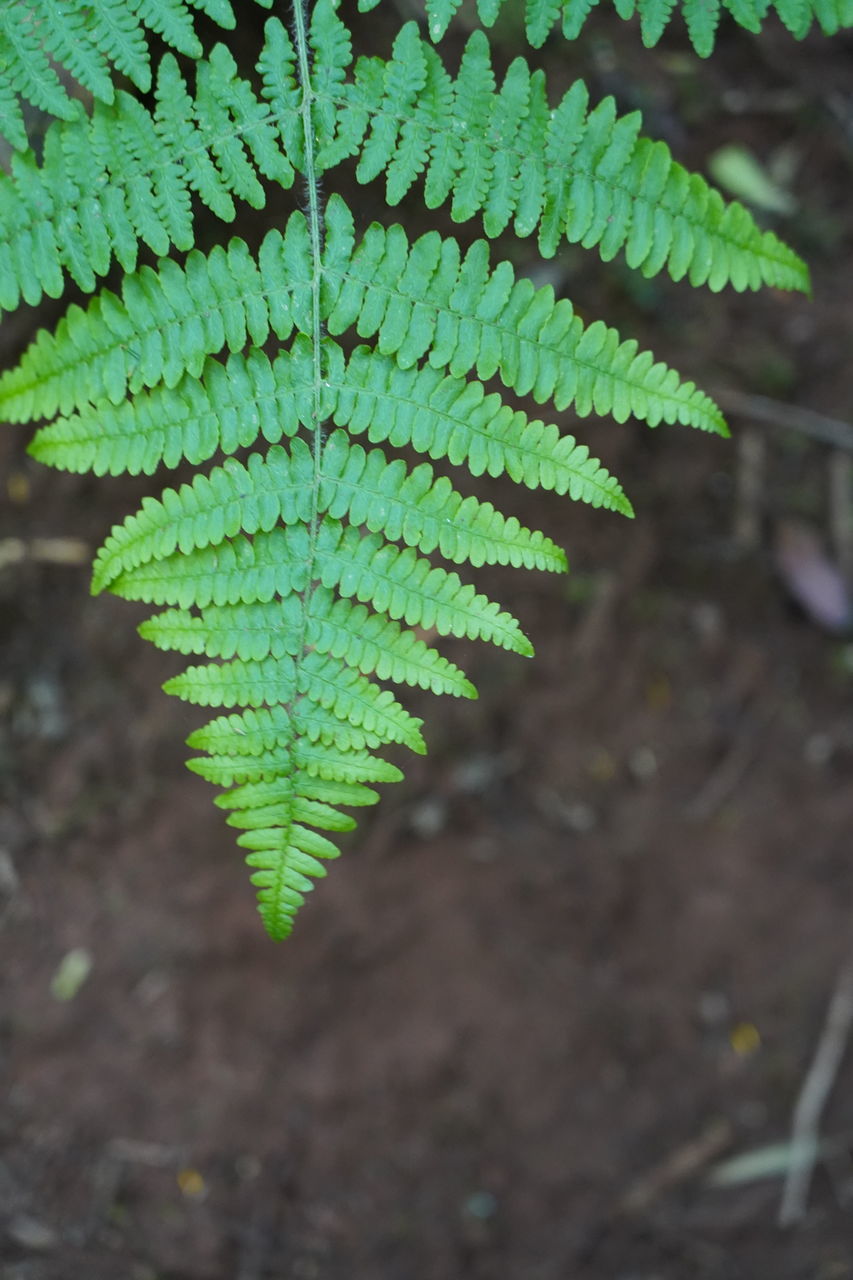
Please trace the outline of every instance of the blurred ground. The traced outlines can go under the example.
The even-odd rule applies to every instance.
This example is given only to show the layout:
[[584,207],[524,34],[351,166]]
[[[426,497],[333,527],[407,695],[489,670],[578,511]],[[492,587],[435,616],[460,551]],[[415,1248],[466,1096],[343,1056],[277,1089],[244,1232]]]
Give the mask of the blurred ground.
[[[0,1118],[0,1272],[5,1280],[449,1280],[842,1280],[853,1275],[852,1056],[843,1063],[822,1124],[836,1151],[817,1171],[805,1220],[788,1233],[776,1227],[779,1177],[717,1190],[706,1182],[713,1161],[787,1138],[794,1104],[851,940],[853,741],[851,640],[826,633],[792,604],[773,567],[778,527],[805,521],[829,543],[830,448],[742,415],[732,421],[750,449],[677,431],[583,424],[582,432],[623,479],[639,513],[636,523],[496,487],[507,505],[567,545],[574,574],[563,581],[491,571],[479,581],[518,614],[538,649],[533,663],[457,643],[445,646],[478,681],[480,702],[462,706],[410,699],[426,720],[431,751],[364,821],[283,948],[263,938],[246,875],[206,785],[183,770],[183,739],[198,718],[157,691],[175,666],[134,637],[141,612],[116,600],[89,600],[86,568],[22,559],[0,568],[0,892],[2,1111]],[[796,194],[796,209],[775,224],[812,262],[815,298],[711,296],[666,283],[643,283],[572,250],[553,269],[584,314],[605,317],[712,390],[747,391],[851,421],[853,44],[724,33],[715,61],[699,65],[676,34],[656,53],[642,52],[634,29],[600,19],[567,55],[559,43],[546,53],[556,77],[586,72],[596,95],[613,91],[696,168],[727,140],[745,145]],[[48,475],[25,458],[23,432],[6,430],[0,440],[0,539],[75,538],[94,546],[137,503],[146,483]],[[50,986],[61,960],[76,947],[90,953],[92,970],[73,1000],[57,1000]],[[9,359],[24,335],[18,318],[4,332]]]

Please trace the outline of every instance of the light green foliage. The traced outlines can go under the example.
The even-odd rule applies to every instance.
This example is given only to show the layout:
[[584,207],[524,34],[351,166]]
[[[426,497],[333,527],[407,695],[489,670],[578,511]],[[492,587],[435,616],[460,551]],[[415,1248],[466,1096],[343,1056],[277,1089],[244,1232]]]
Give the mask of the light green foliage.
[[[66,271],[84,291],[92,291],[116,258],[126,272],[135,268],[141,243],[160,255],[191,249],[195,241],[193,195],[197,196],[219,219],[234,220],[235,198],[260,208],[266,199],[263,177],[289,188],[295,178],[285,142],[262,100],[238,74],[234,58],[224,46],[218,45],[196,65],[196,95],[192,98],[174,57],[166,54],[157,70],[153,109],[146,108],[133,96],[119,89],[110,104],[96,103],[91,116],[49,128],[40,165],[31,151],[13,155],[10,177],[0,176],[0,307],[10,310],[22,299],[33,304],[45,293],[56,298],[64,292]],[[281,59],[277,106],[295,91],[292,64]]]
[[[0,63],[0,106],[19,151],[0,183],[0,306],[61,295],[69,278],[93,297],[36,337],[17,365],[0,376],[0,413],[9,422],[37,421],[32,454],[57,468],[114,475],[210,463],[193,477],[152,497],[110,533],[95,560],[93,585],[160,608],[139,630],[156,646],[199,660],[167,683],[167,691],[219,713],[190,737],[193,770],[228,791],[219,799],[247,852],[264,922],[273,938],[286,936],[306,892],[338,850],[329,835],[354,825],[343,808],[375,803],[373,784],[400,778],[382,748],[424,750],[421,722],[405,706],[407,687],[470,698],[475,686],[440,647],[444,638],[480,639],[527,656],[533,648],[515,619],[465,578],[486,563],[561,573],[565,554],[550,538],[471,492],[471,477],[500,477],[630,516],[631,506],[619,483],[559,421],[565,410],[726,432],[722,415],[706,394],[598,319],[581,320],[568,301],[520,274],[487,243],[504,232],[536,237],[545,257],[574,242],[640,271],[709,286],[808,288],[807,270],[788,246],[675,162],[664,144],[642,138],[638,114],[620,117],[611,98],[593,106],[582,82],[555,101],[542,74],[517,57],[498,84],[485,34],[471,34],[455,74],[413,21],[402,26],[388,56],[353,57],[349,31],[331,0],[295,12],[293,30],[270,17],[252,76],[221,43],[203,52],[183,0],[83,3],[29,2],[6,10],[0,33],[16,50]],[[395,206],[414,189],[458,222],[474,220],[487,237],[460,243],[434,229],[416,238],[390,220],[363,225],[334,185],[343,164]],[[196,248],[200,216],[230,224],[242,203],[276,212],[255,248],[239,237]],[[57,115],[38,157],[22,133],[18,93]],[[560,3],[528,0],[530,39],[541,44],[563,9]],[[146,27],[194,63],[194,88],[169,52],[150,73]],[[97,99],[88,113],[62,90],[49,60],[58,58]],[[234,19],[225,0],[196,0],[195,6],[226,27]],[[300,183],[304,206],[279,218],[283,190]],[[437,38],[457,5],[430,7],[431,34]],[[113,87],[109,66],[120,69],[149,99]],[[479,0],[485,23],[498,17],[499,0]],[[647,35],[666,20],[644,8]],[[118,265],[115,288],[95,288]]]
[[[853,25],[853,0],[682,0],[679,6],[693,47],[700,56],[707,57],[713,52],[718,24],[725,13],[738,24],[753,33],[759,32],[768,15],[773,12],[795,38],[803,39],[815,23],[828,36]],[[598,0],[523,0],[525,33],[529,42],[535,49],[542,46],[557,23],[567,39],[575,39]],[[668,24],[676,7],[676,0],[614,0],[615,11],[623,20],[639,16],[643,42],[648,48],[657,44]],[[462,0],[425,0],[429,31],[434,40],[442,39]],[[504,6],[504,0],[477,0],[477,14],[485,26],[493,26]],[[381,0],[359,0],[359,9],[364,12],[374,9]],[[509,0],[506,9],[520,4],[522,0]]]
[[517,57],[497,89],[486,36],[476,31],[468,40],[455,83],[447,73],[437,52],[419,37],[414,22],[402,28],[390,61],[360,59],[353,86],[346,93],[352,108],[341,113],[340,136],[330,154],[358,153],[360,179],[366,182],[385,173],[388,203],[396,204],[423,173],[425,204],[434,209],[450,198],[452,219],[463,222],[478,214],[490,238],[511,225],[521,237],[537,230],[540,253],[550,258],[564,239],[597,249],[605,261],[624,251],[627,263],[649,277],[664,269],[676,280],[684,277],[718,291],[731,281],[739,290],[769,284],[782,288],[802,288],[807,281],[801,261],[771,233],[761,232],[740,204],[728,204],[700,178],[674,162],[665,144],[640,137],[640,113],[617,117],[615,101],[607,97],[590,112],[587,86],[577,81],[553,110],[544,76]]
[[[350,81],[343,78],[352,61],[348,33],[340,20],[320,6],[314,24],[316,144],[315,172],[332,168],[348,155],[358,155],[358,178],[365,183],[384,176],[388,201],[395,205],[423,175],[425,202],[433,209],[449,200],[454,221],[479,217],[490,239],[512,225],[517,235],[537,234],[541,254],[552,257],[564,239],[597,249],[604,260],[623,252],[629,265],[650,276],[662,271],[712,288],[807,287],[804,264],[773,233],[760,230],[741,204],[728,203],[701,178],[676,163],[665,144],[642,138],[638,112],[619,118],[612,97],[590,111],[588,90],[578,81],[552,111],[544,76],[516,58],[498,90],[483,32],[471,35],[455,82],[413,22],[403,26],[390,59],[361,58]],[[120,90],[111,105],[96,104],[91,116],[49,129],[40,165],[29,151],[13,158],[11,176],[0,176],[0,309],[62,294],[66,272],[88,292],[116,258],[125,271],[134,271],[141,243],[160,255],[193,248],[197,198],[225,222],[235,217],[235,198],[262,207],[271,181],[287,188],[305,164],[295,53],[288,31],[274,18],[267,25],[257,92],[238,74],[233,58],[221,44],[196,65],[196,94],[192,97],[173,57],[166,55],[157,70],[152,111]]]

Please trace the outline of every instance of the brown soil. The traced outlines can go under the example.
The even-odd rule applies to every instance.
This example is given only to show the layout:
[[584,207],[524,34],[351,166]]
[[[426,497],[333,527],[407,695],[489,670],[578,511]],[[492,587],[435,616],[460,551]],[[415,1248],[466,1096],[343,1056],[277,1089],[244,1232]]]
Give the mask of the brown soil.
[[[843,1064],[822,1123],[838,1148],[818,1169],[802,1224],[778,1229],[779,1176],[716,1189],[707,1178],[716,1160],[784,1139],[837,975],[850,953],[853,732],[849,641],[827,635],[791,606],[772,568],[774,524],[796,515],[826,532],[826,448],[769,428],[756,548],[734,541],[738,446],[675,430],[583,427],[626,484],[640,515],[634,523],[496,487],[508,505],[568,546],[574,574],[564,581],[486,572],[479,580],[518,614],[538,649],[534,662],[457,643],[446,646],[479,683],[480,702],[461,706],[413,696],[432,749],[363,821],[282,948],[264,939],[245,871],[206,785],[183,770],[183,739],[199,717],[156,691],[175,665],[133,636],[141,612],[116,600],[89,600],[86,569],[26,561],[0,570],[0,863],[4,1112],[0,1118],[0,1273],[9,1280],[450,1280],[842,1280],[853,1275],[852,1060]],[[585,313],[606,316],[708,387],[738,387],[850,419],[852,44],[811,40],[801,58],[787,40],[726,33],[718,60],[698,66],[675,37],[654,55],[640,52],[634,30],[604,23],[572,53],[572,75],[586,58],[595,92],[614,91],[695,166],[726,139],[744,142],[766,161],[789,145],[800,206],[779,228],[814,264],[815,298],[709,296],[664,283],[641,286],[573,251],[560,263]],[[23,432],[5,432],[0,447],[4,487],[0,536],[82,538],[94,546],[147,486],[50,475],[25,459]],[[55,1000],[50,980],[72,947],[90,952],[93,971],[72,1001]]]

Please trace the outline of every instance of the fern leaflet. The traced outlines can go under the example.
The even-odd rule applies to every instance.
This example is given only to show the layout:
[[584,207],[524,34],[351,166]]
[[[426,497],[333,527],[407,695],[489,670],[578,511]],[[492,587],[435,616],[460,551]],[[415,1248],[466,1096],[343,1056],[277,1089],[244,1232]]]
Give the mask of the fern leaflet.
[[[762,231],[741,204],[724,202],[719,193],[675,162],[665,144],[641,137],[638,112],[620,118],[610,97],[590,111],[588,89],[578,80],[552,110],[544,76],[516,58],[498,90],[483,32],[471,36],[454,83],[434,48],[420,39],[414,22],[401,28],[391,59],[361,58],[347,80],[351,51],[348,31],[325,2],[314,9],[311,51],[318,85],[312,97],[316,173],[332,168],[348,155],[358,155],[358,180],[368,183],[385,174],[388,202],[396,205],[422,174],[428,207],[449,203],[456,222],[478,216],[491,239],[511,224],[518,235],[537,234],[542,255],[553,256],[564,238],[612,258],[619,252],[647,277],[665,270],[674,278],[711,287],[808,289],[808,274],[801,260],[771,232]],[[196,65],[196,94],[192,97],[173,57],[164,58],[157,75],[152,112],[121,92],[111,106],[97,104],[91,118],[51,126],[40,167],[30,153],[13,159],[11,175],[0,175],[0,308],[61,294],[66,271],[83,290],[92,291],[115,257],[126,271],[134,270],[141,241],[159,255],[194,245],[194,194],[225,222],[235,216],[235,198],[259,207],[266,203],[266,182],[289,187],[305,162],[295,49],[279,20],[270,19],[259,63],[263,85],[256,95],[222,45]]]
[[[101,0],[94,4],[86,0],[9,0],[0,11],[0,65],[3,69],[4,92],[0,97],[0,133],[22,152],[28,147],[24,114],[19,96],[47,113],[69,120],[80,118],[79,103],[70,96],[52,63],[62,64],[74,80],[100,102],[113,103],[115,95],[113,81],[115,70],[122,73],[145,93],[151,86],[150,58],[146,34],[152,31],[176,51],[196,60],[202,56],[202,45],[195,32],[192,14],[185,0]],[[190,5],[226,29],[235,27],[235,17],[229,0],[190,0]],[[257,0],[267,8],[272,0]]]
[[[772,9],[795,39],[803,39],[815,23],[828,36],[853,25],[853,0],[721,0],[688,0],[681,0],[681,9],[692,45],[699,56],[708,57],[713,49],[722,6],[737,23],[752,32],[759,32],[768,12]],[[525,28],[528,41],[535,48],[542,47],[558,20],[565,38],[574,39],[597,0],[524,0]],[[643,43],[649,48],[658,43],[670,20],[677,0],[614,0],[614,7],[620,18],[629,19],[639,13]],[[442,39],[461,0],[425,0],[430,37],[436,41]],[[493,26],[503,5],[503,0],[477,0],[477,13],[484,26]],[[381,0],[359,0],[359,8],[363,13],[374,9]]]

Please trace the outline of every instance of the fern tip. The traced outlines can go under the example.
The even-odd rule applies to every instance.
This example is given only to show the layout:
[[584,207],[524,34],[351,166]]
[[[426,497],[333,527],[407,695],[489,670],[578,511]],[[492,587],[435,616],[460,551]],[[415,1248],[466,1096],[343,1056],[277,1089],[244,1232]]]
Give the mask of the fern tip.
[[277,943],[285,942],[293,933],[293,924],[292,920],[279,921],[270,919],[268,911],[260,904],[258,911],[262,919],[265,931],[270,940]]

